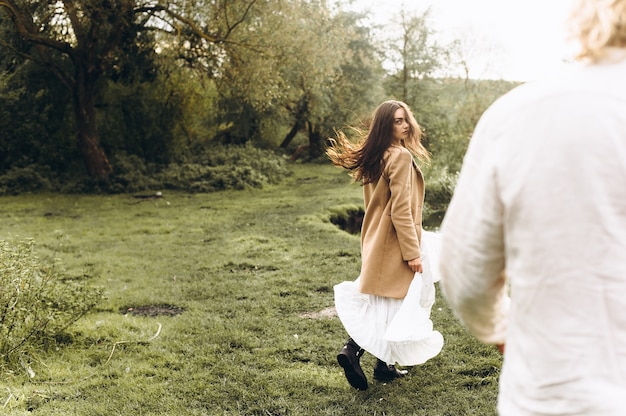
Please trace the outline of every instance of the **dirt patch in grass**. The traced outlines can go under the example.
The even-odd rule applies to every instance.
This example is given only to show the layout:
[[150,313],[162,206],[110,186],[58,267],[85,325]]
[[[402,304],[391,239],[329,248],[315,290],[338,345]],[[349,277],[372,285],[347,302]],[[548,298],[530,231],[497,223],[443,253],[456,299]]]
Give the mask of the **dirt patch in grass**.
[[301,313],[299,316],[303,318],[314,319],[327,319],[332,318],[337,316],[336,312],[335,307],[329,307],[322,310],[314,312],[309,312]]
[[155,305],[133,306],[125,307],[121,308],[121,313],[126,314],[130,314],[136,316],[146,316],[150,317],[161,316],[175,316],[180,314],[184,312],[184,308],[172,305],[164,304],[159,305]]

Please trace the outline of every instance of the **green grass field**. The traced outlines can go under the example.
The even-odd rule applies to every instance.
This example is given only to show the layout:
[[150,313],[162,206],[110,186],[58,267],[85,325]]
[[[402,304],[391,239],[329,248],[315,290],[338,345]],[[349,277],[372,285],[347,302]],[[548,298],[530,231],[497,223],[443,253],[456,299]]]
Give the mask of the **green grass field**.
[[59,260],[67,276],[80,276],[88,284],[105,288],[106,300],[70,328],[63,344],[22,358],[25,366],[35,373],[31,378],[25,369],[5,370],[0,376],[0,415],[130,415],[429,415],[494,415],[501,358],[495,347],[480,344],[461,327],[439,294],[431,317],[446,341],[441,354],[425,364],[410,369],[409,377],[386,384],[372,380],[373,357],[366,353],[362,362],[371,387],[363,393],[349,387],[335,358],[347,335],[333,312],[333,284],[357,278],[360,260],[358,236],[345,233],[327,220],[335,207],[362,204],[361,188],[335,167],[318,165],[292,165],[294,174],[281,184],[259,190],[231,191],[196,195],[164,192],[163,198],[142,200],[129,195],[100,196],[66,195],[26,195],[0,198],[0,240],[35,239],[37,256],[44,261]]

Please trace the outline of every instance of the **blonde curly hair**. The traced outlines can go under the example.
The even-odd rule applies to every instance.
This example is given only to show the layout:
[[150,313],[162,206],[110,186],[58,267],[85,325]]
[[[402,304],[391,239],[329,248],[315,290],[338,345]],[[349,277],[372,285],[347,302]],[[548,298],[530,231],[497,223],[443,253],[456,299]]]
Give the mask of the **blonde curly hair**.
[[612,48],[626,48],[626,0],[578,0],[568,20],[569,36],[578,43],[579,48],[575,56],[577,60],[597,61],[605,57]]

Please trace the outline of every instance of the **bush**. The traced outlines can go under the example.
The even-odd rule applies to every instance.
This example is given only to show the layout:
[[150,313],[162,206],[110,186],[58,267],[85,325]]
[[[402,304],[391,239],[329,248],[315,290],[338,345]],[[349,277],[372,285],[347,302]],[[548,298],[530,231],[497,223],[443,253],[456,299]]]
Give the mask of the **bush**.
[[266,184],[275,184],[291,174],[284,159],[272,151],[256,148],[250,144],[244,145],[214,145],[198,151],[182,160],[170,164],[160,172],[155,174],[154,179],[164,188],[199,193],[211,192],[230,189],[260,188]]
[[458,172],[453,174],[449,172],[446,166],[437,170],[431,169],[426,175],[426,186],[425,205],[423,211],[423,225],[427,228],[437,228],[440,226],[455,189],[456,184],[458,177]]
[[220,146],[214,146],[197,152],[180,163],[173,163],[159,175],[159,180],[167,188],[195,192],[210,192],[231,189],[260,188],[267,184],[277,184],[290,174],[285,160],[271,151],[256,148],[249,144],[241,146],[230,145]]
[[[0,240],[0,319],[0,367],[5,365],[12,369],[24,364],[24,358],[37,349],[45,348],[55,343],[55,339],[61,339],[65,330],[96,305],[102,298],[102,292],[94,288],[88,288],[76,281],[61,276],[54,266],[42,264],[33,252],[34,242],[29,240],[12,243]],[[30,367],[26,367],[32,377]]]
[[231,189],[259,188],[266,184],[276,184],[291,174],[285,158],[272,151],[256,148],[250,144],[242,145],[222,145],[210,144],[168,164],[148,163],[138,156],[120,152],[111,157],[114,173],[108,182],[100,183],[87,176],[84,171],[73,174],[58,175],[45,166],[32,164],[22,168],[13,168],[0,177],[0,195],[18,194],[24,192],[94,193],[92,192],[126,193],[167,189],[198,193],[203,193]]
[[152,164],[148,164],[141,158],[135,155],[130,155],[124,152],[119,152],[112,157],[111,162],[114,167],[114,174],[110,182],[107,187],[106,192],[115,193],[131,192],[162,188],[163,185],[155,176],[158,171],[158,165]]
[[32,164],[25,167],[12,167],[10,170],[0,177],[0,194],[17,194],[21,192],[41,191],[50,189],[52,185],[48,178],[55,176],[50,170],[43,166]]
[[207,148],[196,158],[199,163],[203,163],[209,166],[235,166],[248,167],[260,177],[263,183],[268,183],[275,184],[291,174],[287,168],[285,159],[277,155],[275,152],[255,147],[248,142],[247,144],[238,146],[234,145],[214,146]]
[[235,189],[240,190],[248,187],[261,188],[264,182],[264,178],[248,166],[209,166],[197,164],[187,164],[183,165],[172,165],[162,173],[164,187],[170,189],[178,189],[198,193],[204,193],[230,189]]

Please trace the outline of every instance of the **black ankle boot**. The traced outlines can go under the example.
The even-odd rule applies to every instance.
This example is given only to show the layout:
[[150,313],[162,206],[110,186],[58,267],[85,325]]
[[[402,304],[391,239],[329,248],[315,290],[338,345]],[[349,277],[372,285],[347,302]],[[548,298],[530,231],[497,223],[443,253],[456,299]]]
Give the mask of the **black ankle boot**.
[[383,361],[378,358],[376,365],[374,369],[374,379],[381,381],[391,381],[397,378],[403,377],[409,372],[406,370],[400,370],[396,369],[394,365],[389,365]]
[[360,358],[365,351],[357,345],[352,339],[349,339],[345,345],[342,348],[337,356],[337,360],[339,364],[344,370],[346,378],[351,386],[359,390],[366,390],[368,386],[367,380],[360,365]]

